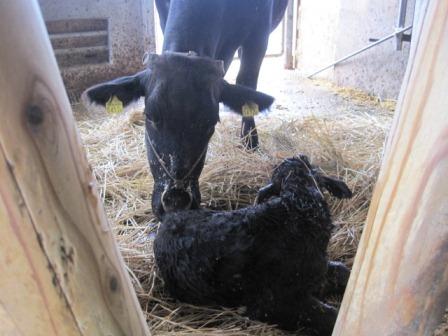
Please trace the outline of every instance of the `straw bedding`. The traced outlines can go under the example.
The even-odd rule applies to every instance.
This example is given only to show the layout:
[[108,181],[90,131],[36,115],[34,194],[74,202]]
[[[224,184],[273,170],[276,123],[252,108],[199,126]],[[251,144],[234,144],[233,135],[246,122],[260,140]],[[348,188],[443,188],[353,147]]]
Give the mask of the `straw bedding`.
[[[348,110],[331,117],[307,117],[276,120],[274,116],[257,121],[261,144],[260,150],[251,154],[245,152],[238,137],[240,123],[239,118],[223,116],[211,141],[206,163],[200,182],[204,206],[217,209],[234,209],[253,203],[257,189],[266,182],[273,166],[284,158],[301,152],[309,156],[313,163],[317,164],[330,175],[343,178],[355,193],[351,200],[339,200],[329,199],[336,227],[329,249],[331,258],[344,261],[351,266],[363,226],[380,163],[383,145],[393,114],[385,109],[372,109],[371,113],[356,113]],[[100,189],[105,208],[112,225],[131,275],[142,307],[153,335],[286,335],[274,327],[252,321],[238,314],[237,310],[197,307],[175,302],[167,296],[155,269],[151,243],[158,225],[150,211],[150,197],[152,189],[152,181],[147,164],[144,137],[143,115],[140,108],[119,116],[92,119],[82,118],[78,122],[85,147]]]

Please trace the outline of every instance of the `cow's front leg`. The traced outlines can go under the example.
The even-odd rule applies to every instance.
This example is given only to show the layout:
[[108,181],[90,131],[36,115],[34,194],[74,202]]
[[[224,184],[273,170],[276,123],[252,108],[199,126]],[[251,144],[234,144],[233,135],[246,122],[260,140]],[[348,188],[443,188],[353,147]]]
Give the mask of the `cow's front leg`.
[[250,150],[258,148],[259,144],[258,134],[256,128],[255,121],[253,117],[246,117],[242,117],[241,133],[240,135],[243,141],[244,145],[246,149]]
[[[241,63],[239,72],[236,81],[237,84],[249,87],[255,90],[257,87],[258,78],[261,65],[266,52],[268,40],[269,32],[264,33],[258,32],[257,36],[250,36],[243,45],[241,49]],[[243,140],[244,144],[247,149],[256,149],[259,145],[259,141],[254,118],[253,115],[257,114],[256,106],[250,106],[250,101],[246,109],[243,109],[241,132],[241,136]]]

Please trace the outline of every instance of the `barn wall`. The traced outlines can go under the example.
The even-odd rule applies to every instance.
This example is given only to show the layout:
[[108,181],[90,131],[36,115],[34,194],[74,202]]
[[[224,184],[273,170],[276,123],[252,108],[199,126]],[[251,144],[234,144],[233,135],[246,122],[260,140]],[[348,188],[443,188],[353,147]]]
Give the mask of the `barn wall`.
[[[335,28],[339,26],[340,0],[299,0],[300,5],[298,13],[297,36],[296,65],[299,70],[305,74],[309,73],[318,68],[326,64],[333,62],[336,50],[336,46],[337,32]],[[329,69],[324,73],[322,73],[320,77],[332,80],[334,77],[333,69]]]
[[[154,18],[152,1],[144,0],[99,0],[95,1],[87,0],[39,0],[40,6],[49,31],[52,42],[65,34],[70,35],[73,43],[66,41],[60,50],[53,44],[65,84],[69,91],[78,92],[93,84],[119,76],[133,73],[142,69],[142,57],[145,51],[155,51],[153,22]],[[94,30],[105,29],[84,19],[101,19],[107,22],[107,41],[103,43],[95,42],[86,46],[75,41],[77,35],[78,37],[101,33]],[[75,28],[63,30],[64,26],[60,21],[75,22]]]
[[[333,0],[330,6],[326,0],[301,0],[300,16],[298,26],[298,57],[297,62],[299,70],[304,74],[308,74],[329,63],[369,44],[369,38],[381,38],[394,32],[398,12],[399,0]],[[383,98],[397,98],[409,55],[409,43],[404,42],[402,51],[395,50],[395,39],[391,39],[336,66],[324,72],[319,76],[332,80],[338,85],[358,88]],[[412,22],[413,9],[415,0],[408,0],[408,7],[407,24]],[[329,13],[326,19],[323,13]],[[310,28],[311,24],[315,28]]]

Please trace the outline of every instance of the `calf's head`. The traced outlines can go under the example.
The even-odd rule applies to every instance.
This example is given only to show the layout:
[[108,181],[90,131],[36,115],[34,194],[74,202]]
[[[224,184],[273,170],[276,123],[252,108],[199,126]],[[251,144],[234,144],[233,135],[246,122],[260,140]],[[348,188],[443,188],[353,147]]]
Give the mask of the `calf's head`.
[[343,181],[327,176],[321,172],[321,170],[310,163],[308,157],[304,155],[300,155],[286,159],[277,166],[273,171],[270,184],[260,190],[257,196],[257,202],[260,203],[272,196],[277,196],[291,192],[295,194],[310,195],[315,198],[324,200],[320,189],[326,189],[332,195],[338,198],[352,198],[352,193],[348,186]]
[[239,114],[245,104],[256,103],[260,111],[266,109],[274,102],[272,97],[243,86],[229,84],[223,79],[224,73],[222,62],[189,54],[165,53],[161,55],[149,55],[147,69],[133,76],[123,77],[92,87],[85,92],[84,97],[92,103],[104,105],[113,97],[118,98],[125,106],[141,97],[145,97],[145,122],[146,128],[145,139],[149,164],[154,180],[154,188],[152,198],[153,213],[160,218],[165,212],[199,207],[200,195],[198,180],[203,168],[208,144],[219,118],[219,101],[223,103]]

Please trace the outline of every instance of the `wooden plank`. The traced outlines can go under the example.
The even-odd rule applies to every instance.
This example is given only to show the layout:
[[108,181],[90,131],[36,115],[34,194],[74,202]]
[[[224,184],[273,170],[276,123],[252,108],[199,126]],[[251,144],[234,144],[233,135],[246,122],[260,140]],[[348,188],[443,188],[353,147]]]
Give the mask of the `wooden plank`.
[[288,5],[286,10],[285,21],[286,22],[285,27],[285,60],[284,69],[294,69],[293,45],[294,35],[294,0],[289,0]]
[[4,154],[3,147],[0,151],[0,176],[1,180],[0,191],[0,325],[0,335],[81,335],[77,323],[70,315],[70,311],[65,307],[66,303],[63,297],[59,295],[59,288],[46,255],[42,253],[33,224],[13,175],[12,166],[9,166]]
[[333,335],[430,335],[440,321],[448,300],[448,110],[448,0],[430,0],[427,5],[421,25],[415,27],[412,56],[402,89],[401,99],[387,147],[384,160],[351,276]]
[[70,107],[36,0],[0,1],[0,109],[1,113],[0,136],[0,335],[149,335],[146,324],[102,207],[92,174],[82,150]]

